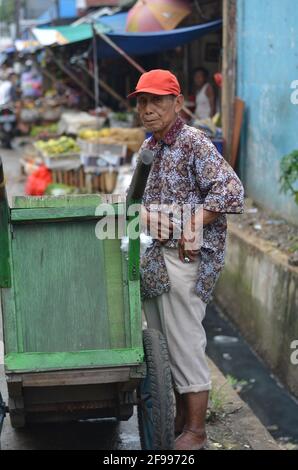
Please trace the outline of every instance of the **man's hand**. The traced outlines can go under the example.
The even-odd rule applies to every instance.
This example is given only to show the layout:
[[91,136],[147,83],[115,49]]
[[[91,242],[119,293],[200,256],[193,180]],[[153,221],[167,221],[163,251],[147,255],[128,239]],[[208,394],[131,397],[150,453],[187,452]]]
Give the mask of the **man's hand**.
[[186,259],[189,259],[190,262],[194,262],[196,259],[198,255],[200,250],[198,249],[191,249],[193,250],[186,249],[186,246],[191,242],[188,238],[187,240],[183,234],[182,236],[178,242],[178,248],[179,258],[182,262],[186,262]]
[[217,219],[220,214],[203,209],[198,211],[190,217],[189,222],[185,225],[183,234],[178,242],[178,246],[179,258],[183,263],[188,258],[190,262],[195,261],[200,251],[200,249],[203,239],[203,227],[212,223]]
[[173,224],[170,219],[168,214],[163,213],[159,211],[157,212],[150,212],[142,205],[141,214],[141,219],[142,227],[145,228],[149,235],[153,238],[158,240],[162,243],[166,243],[172,236],[173,232]]

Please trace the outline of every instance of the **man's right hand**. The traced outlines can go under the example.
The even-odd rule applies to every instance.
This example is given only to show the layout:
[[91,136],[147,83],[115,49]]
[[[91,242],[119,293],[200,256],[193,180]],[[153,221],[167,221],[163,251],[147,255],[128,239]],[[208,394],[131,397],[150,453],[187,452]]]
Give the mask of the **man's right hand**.
[[158,239],[161,243],[165,243],[172,238],[173,230],[173,224],[170,219],[168,214],[163,213],[159,211],[160,212],[151,212],[147,210],[144,206],[142,206],[141,213],[141,221],[143,229],[154,239]]

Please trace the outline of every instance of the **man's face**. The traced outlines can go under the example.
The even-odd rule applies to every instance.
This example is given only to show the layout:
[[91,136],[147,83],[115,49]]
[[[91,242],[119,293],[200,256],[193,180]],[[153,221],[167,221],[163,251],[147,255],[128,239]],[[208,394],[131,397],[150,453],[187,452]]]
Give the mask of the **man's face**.
[[155,132],[161,131],[167,128],[170,124],[174,122],[183,105],[183,98],[182,94],[177,97],[170,95],[158,95],[147,93],[140,93],[137,97],[137,110],[143,124],[148,131]]

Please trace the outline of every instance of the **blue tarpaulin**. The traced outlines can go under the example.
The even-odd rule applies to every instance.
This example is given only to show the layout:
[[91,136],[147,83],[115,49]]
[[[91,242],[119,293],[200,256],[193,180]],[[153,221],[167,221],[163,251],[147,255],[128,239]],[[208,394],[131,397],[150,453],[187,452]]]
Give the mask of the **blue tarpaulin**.
[[[103,23],[110,27],[114,32],[105,33],[107,36],[127,53],[132,56],[151,54],[161,52],[186,44],[206,34],[217,30],[222,27],[222,20],[218,20],[203,24],[189,27],[175,29],[168,31],[162,31],[146,33],[129,33],[121,32],[113,27],[113,16],[101,18],[101,23]],[[104,58],[118,55],[119,54],[107,44],[102,41],[100,41],[98,49],[99,53],[99,57]],[[115,17],[120,15],[114,15]]]
[[[125,29],[127,13],[119,13],[111,16],[102,16],[97,24],[99,32],[104,31],[107,36],[118,46],[128,54],[134,56],[151,54],[165,51],[188,43],[208,33],[218,30],[222,27],[222,20],[217,20],[203,24],[166,31],[163,30],[155,32],[136,33],[126,32]],[[85,23],[82,25],[73,25],[48,28],[36,28],[32,31],[42,45],[47,45],[64,44],[77,42],[92,38],[92,31],[89,23]],[[117,57],[119,53],[99,37],[98,40],[98,58]],[[86,30],[89,31],[87,35]]]
[[122,13],[118,13],[111,15],[107,15],[100,17],[99,21],[104,24],[108,26],[112,32],[116,33],[126,33],[125,26],[126,28],[126,22],[128,14],[127,12],[120,12]]

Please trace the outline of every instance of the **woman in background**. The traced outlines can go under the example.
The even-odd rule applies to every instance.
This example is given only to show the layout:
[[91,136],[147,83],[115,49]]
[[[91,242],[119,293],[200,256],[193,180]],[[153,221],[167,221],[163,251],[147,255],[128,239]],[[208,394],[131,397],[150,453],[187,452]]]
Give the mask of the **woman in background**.
[[196,89],[196,103],[195,114],[198,119],[204,119],[212,117],[216,112],[216,106],[215,93],[212,86],[208,81],[209,77],[209,71],[202,67],[200,67],[194,70],[194,81]]

